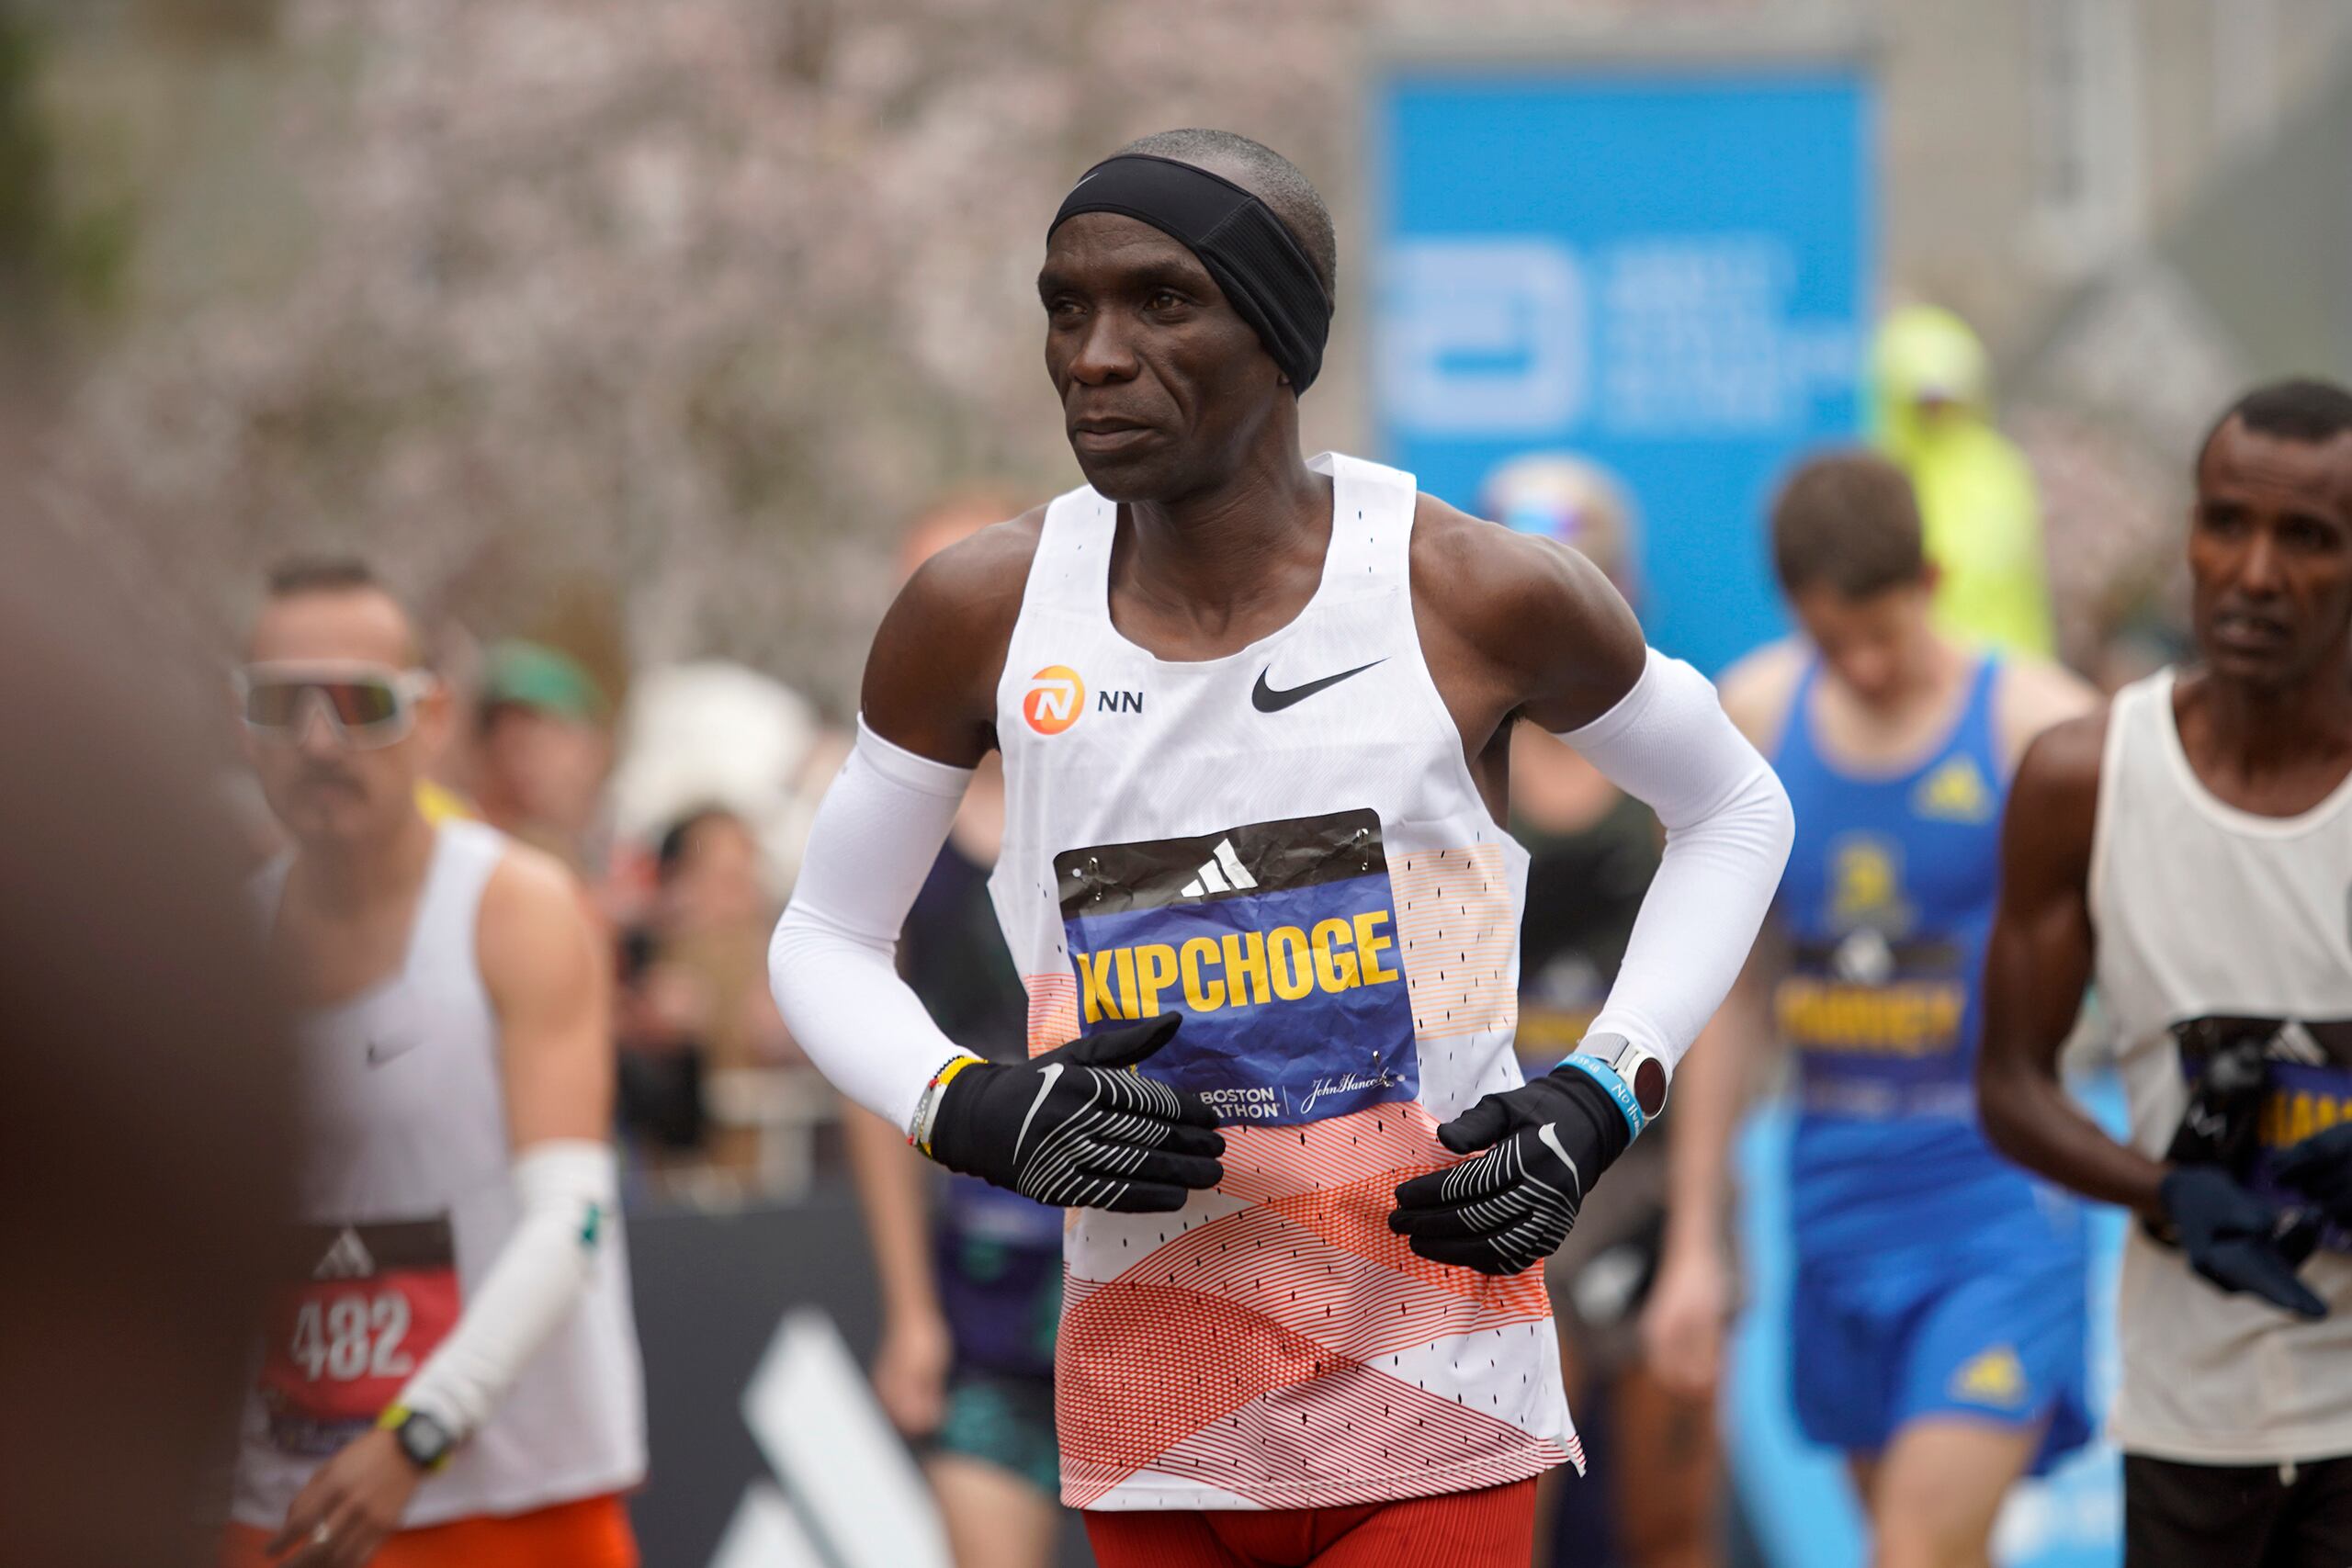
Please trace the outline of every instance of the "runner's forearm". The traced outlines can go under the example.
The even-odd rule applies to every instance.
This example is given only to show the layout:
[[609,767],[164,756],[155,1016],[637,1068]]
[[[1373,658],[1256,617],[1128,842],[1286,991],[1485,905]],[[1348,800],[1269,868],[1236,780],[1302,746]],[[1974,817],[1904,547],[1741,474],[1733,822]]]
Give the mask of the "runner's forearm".
[[857,743],[818,811],[793,897],[772,938],[769,959],[771,987],[784,1021],[814,1064],[842,1093],[906,1134],[929,1080],[946,1061],[964,1053],[940,1031],[895,965],[896,946],[907,915],[944,841],[970,773],[917,756],[874,734],[861,720]]

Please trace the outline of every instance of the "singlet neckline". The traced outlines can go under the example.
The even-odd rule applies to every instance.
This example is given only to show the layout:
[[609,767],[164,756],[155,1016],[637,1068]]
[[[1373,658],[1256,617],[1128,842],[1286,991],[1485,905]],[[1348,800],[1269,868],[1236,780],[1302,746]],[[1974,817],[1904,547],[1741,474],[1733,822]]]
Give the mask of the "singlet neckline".
[[2193,809],[2225,830],[2265,839],[2290,839],[2324,827],[2352,800],[2352,770],[2317,803],[2299,814],[2282,817],[2255,812],[2231,804],[2213,793],[2198,773],[2179,733],[2174,700],[2178,670],[2169,666],[2152,679],[2150,697],[2154,705],[2159,745],[2174,777]]
[[[424,875],[420,884],[398,962],[386,973],[346,998],[298,1008],[299,1016],[306,1019],[329,1021],[352,1015],[398,992],[410,980],[416,960],[419,934],[430,912],[437,891],[447,874],[452,839],[446,824],[435,824],[433,844]],[[271,918],[271,937],[275,938],[293,863],[290,855],[277,882],[277,896]]]
[[1211,672],[1237,663],[1250,661],[1302,626],[1323,604],[1330,593],[1339,547],[1343,496],[1354,485],[1339,453],[1327,451],[1306,460],[1309,470],[1327,474],[1333,480],[1331,523],[1315,589],[1297,611],[1285,622],[1232,652],[1204,660],[1166,660],[1126,636],[1117,626],[1109,603],[1110,563],[1118,504],[1098,495],[1096,499],[1110,510],[1114,526],[1105,539],[1099,576],[1095,579],[1092,604],[1110,637],[1161,671]]
[[1883,766],[1852,766],[1826,743],[1812,707],[1824,663],[1816,651],[1808,660],[1796,694],[1794,718],[1804,743],[1826,772],[1847,782],[1859,784],[1889,784],[1905,783],[1917,779],[1950,754],[1963,739],[1980,700],[1989,700],[1991,682],[1997,670],[1997,660],[1989,653],[1974,652],[1966,678],[1960,683],[1960,699],[1929,744],[1911,759]]

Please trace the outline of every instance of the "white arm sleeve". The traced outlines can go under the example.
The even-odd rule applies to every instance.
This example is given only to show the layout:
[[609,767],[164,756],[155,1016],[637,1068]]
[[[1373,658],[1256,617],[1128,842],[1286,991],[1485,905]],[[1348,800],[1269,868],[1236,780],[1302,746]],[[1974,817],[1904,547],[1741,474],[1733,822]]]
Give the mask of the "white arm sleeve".
[[942,1032],[896,968],[896,948],[905,919],[947,836],[972,772],[922,758],[873,733],[860,717],[855,746],[816,813],[793,897],[774,934],[769,953],[770,985],[781,1015],[809,1058],[842,1093],[901,1130],[909,1129],[928,1081],[947,1060],[965,1053]]
[[1725,716],[1711,683],[1690,665],[1650,649],[1644,673],[1630,692],[1600,719],[1562,736],[1621,789],[1652,807],[1667,831],[1662,861],[1641,906],[1618,976],[1588,1033],[1615,1033],[1676,1064],[1722,1002],[1748,956],[1790,853],[1794,822],[1787,795],[1770,767]]
[[512,1168],[520,1209],[514,1231],[464,1309],[453,1331],[404,1387],[396,1403],[432,1416],[460,1440],[479,1430],[524,1369],[574,1306],[591,1279],[597,1250],[616,1205],[616,1162],[611,1145],[594,1140],[553,1138],[521,1150]]

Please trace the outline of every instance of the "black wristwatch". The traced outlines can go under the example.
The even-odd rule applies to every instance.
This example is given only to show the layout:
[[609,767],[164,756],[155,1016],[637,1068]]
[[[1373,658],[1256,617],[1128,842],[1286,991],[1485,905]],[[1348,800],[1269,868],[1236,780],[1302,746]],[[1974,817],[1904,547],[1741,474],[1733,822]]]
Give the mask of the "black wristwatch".
[[440,1470],[449,1461],[458,1440],[449,1429],[432,1416],[396,1404],[386,1409],[378,1426],[393,1433],[402,1455],[418,1469],[428,1473]]

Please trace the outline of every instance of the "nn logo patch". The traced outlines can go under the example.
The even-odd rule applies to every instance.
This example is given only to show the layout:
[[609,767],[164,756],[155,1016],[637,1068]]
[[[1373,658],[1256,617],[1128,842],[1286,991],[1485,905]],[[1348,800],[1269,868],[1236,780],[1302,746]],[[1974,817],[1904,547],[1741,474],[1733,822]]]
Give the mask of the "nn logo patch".
[[1065,929],[1086,1032],[1175,1010],[1186,1018],[1173,1040],[1138,1069],[1147,1076],[1204,1096],[1226,1119],[1286,1126],[1415,1096],[1419,1080],[1412,1016],[1377,812],[1359,810],[1243,826],[1190,838],[1066,851],[1055,862]]
[[1046,736],[1057,735],[1072,727],[1082,715],[1086,692],[1085,684],[1077,671],[1068,666],[1049,665],[1035,671],[1022,705],[1023,716],[1034,732]]

